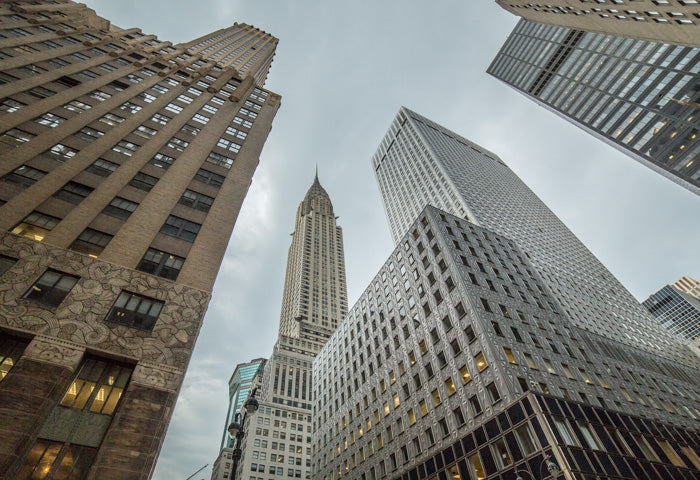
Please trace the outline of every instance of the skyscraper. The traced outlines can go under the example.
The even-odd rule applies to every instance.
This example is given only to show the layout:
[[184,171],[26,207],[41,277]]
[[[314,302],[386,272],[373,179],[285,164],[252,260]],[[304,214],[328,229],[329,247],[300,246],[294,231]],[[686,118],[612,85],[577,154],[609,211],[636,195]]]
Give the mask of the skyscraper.
[[314,360],[313,474],[318,478],[481,480],[485,479],[546,478],[587,479],[600,478],[680,478],[700,468],[699,362],[669,334],[663,334],[635,300],[555,216],[495,154],[402,107],[374,156],[373,163],[396,248]]
[[[512,239],[528,252],[531,261],[576,326],[602,337],[644,350],[649,354],[663,356],[672,361],[688,362],[687,350],[671,336],[659,331],[656,322],[639,303],[561,221],[505,164],[497,155],[428,119],[402,106],[372,160],[381,195],[395,242],[404,235],[409,226],[427,203]],[[521,295],[522,289],[515,289],[513,295]]]
[[548,24],[606,34],[618,35],[652,41],[695,47],[700,47],[700,4],[696,1],[675,1],[641,0],[606,2],[582,2],[578,0],[552,0],[545,5],[522,0],[496,0],[496,3],[506,10],[529,21]]
[[[429,479],[465,480],[561,479],[571,480],[692,478],[700,468],[700,390],[694,377],[698,372],[579,329],[567,316],[530,260],[534,255],[502,235],[429,206],[422,210],[314,361],[313,477],[320,479],[410,480]],[[552,477],[549,462],[556,464],[557,477]]]
[[682,278],[675,282],[672,286],[678,290],[691,295],[696,299],[700,300],[700,282],[694,279],[687,276],[683,276]]
[[700,49],[666,44],[537,23],[521,19],[489,67],[487,72],[543,106],[660,174],[695,193],[700,195],[700,134]]
[[297,210],[294,232],[289,250],[281,310],[279,338],[266,365],[261,389],[259,410],[245,419],[247,424],[237,478],[246,478],[250,475],[298,478],[310,478],[312,379],[312,360],[347,313],[347,295],[342,230],[337,224],[330,198],[315,176],[314,181]]
[[689,343],[700,338],[700,300],[690,294],[683,291],[678,288],[674,286],[667,285],[655,293],[651,295],[642,303],[664,328],[677,335],[683,338]]
[[237,365],[231,378],[228,383],[229,387],[229,404],[223,430],[221,446],[220,448],[231,447],[231,441],[228,437],[227,428],[234,418],[236,413],[239,413],[241,408],[252,390],[255,378],[263,375],[266,359],[259,358],[247,363],[242,363]]
[[4,2],[0,10],[0,154],[0,329],[0,357],[3,367],[0,395],[4,421],[0,422],[0,472],[9,478],[150,478],[231,232],[280,102],[279,96],[262,88],[278,41],[267,33],[240,23],[184,44],[173,45],[136,28],[120,29],[79,3],[67,1]]

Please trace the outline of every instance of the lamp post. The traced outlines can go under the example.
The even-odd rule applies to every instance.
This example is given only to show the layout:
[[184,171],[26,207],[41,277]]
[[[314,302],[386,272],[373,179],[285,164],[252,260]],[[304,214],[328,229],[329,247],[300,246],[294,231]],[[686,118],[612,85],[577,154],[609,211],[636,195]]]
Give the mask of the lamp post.
[[[539,472],[540,478],[542,475],[542,468],[546,463],[547,469],[554,478],[556,478],[556,475],[559,470],[558,466],[551,458],[546,452],[542,461],[539,467]],[[530,476],[531,480],[537,480],[529,471],[525,470],[515,470],[516,476],[515,480],[525,480],[519,473],[526,473]]]
[[257,388],[254,388],[244,405],[244,413],[242,416],[238,411],[235,415],[234,420],[227,428],[230,437],[235,440],[233,453],[232,480],[235,480],[238,466],[238,462],[242,454],[241,447],[241,441],[245,434],[244,426],[246,416],[257,411],[259,404],[255,396]]

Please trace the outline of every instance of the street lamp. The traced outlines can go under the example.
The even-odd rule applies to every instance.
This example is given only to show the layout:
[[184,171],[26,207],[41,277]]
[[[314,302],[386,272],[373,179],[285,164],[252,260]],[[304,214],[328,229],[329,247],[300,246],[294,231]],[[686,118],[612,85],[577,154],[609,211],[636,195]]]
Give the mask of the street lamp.
[[[548,470],[553,477],[556,475],[559,470],[558,466],[551,458],[546,452],[542,461],[539,467],[539,475],[542,476],[542,467],[546,464]],[[516,476],[515,480],[526,480],[519,473],[526,473],[530,476],[531,480],[537,480],[529,471],[525,470],[515,470]]]
[[232,480],[235,480],[239,460],[242,454],[241,448],[241,441],[245,434],[244,426],[246,416],[254,413],[258,410],[259,404],[255,396],[257,388],[253,388],[249,397],[244,404],[244,413],[243,417],[239,412],[236,412],[233,422],[229,425],[227,429],[230,436],[233,440],[235,438],[234,450],[233,451]]

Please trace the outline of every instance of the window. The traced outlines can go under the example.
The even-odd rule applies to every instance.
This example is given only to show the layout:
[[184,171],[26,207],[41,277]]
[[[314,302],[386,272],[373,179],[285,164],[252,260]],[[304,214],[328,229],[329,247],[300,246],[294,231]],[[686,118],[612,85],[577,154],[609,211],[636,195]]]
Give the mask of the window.
[[4,98],[0,103],[0,112],[12,113],[18,110],[23,106],[25,106],[25,104],[17,101],[11,98]]
[[193,179],[206,184],[211,185],[218,188],[224,183],[225,177],[201,168],[200,168]]
[[122,140],[112,147],[112,150],[116,152],[121,153],[127,156],[131,156],[137,151],[140,146],[133,143]]
[[99,176],[106,177],[115,171],[120,165],[103,159],[98,159],[85,169],[85,171],[95,174]]
[[131,114],[135,114],[136,113],[142,109],[142,107],[131,102],[128,101],[119,106],[119,109],[123,110]]
[[130,377],[132,369],[116,362],[100,360],[88,357],[83,361],[76,377],[68,389],[60,403],[63,406],[108,415],[112,415],[115,410]]
[[478,452],[470,456],[467,464],[472,475],[472,478],[479,480],[485,479],[487,476],[486,470],[485,470],[481,460]]
[[526,423],[514,430],[517,438],[524,455],[527,456],[535,452],[537,449],[534,438],[530,429],[529,424]]
[[35,135],[20,129],[13,128],[13,129],[8,130],[2,134],[2,138],[6,138],[18,143],[24,143],[30,141]]
[[45,113],[38,117],[33,120],[35,122],[39,124],[47,126],[53,128],[61,124],[65,119],[65,118],[59,116],[51,113]]
[[74,242],[70,245],[69,249],[88,255],[96,259],[113,237],[112,235],[96,230],[87,227]]
[[23,298],[45,304],[49,306],[56,307],[62,302],[78,281],[79,277],[54,270],[48,269],[42,275],[23,296]]
[[171,119],[171,118],[162,114],[158,113],[157,113],[152,116],[150,120],[154,122],[158,123],[162,125],[166,125]]
[[200,224],[186,220],[182,218],[170,215],[160,230],[160,232],[193,243],[201,227]]
[[471,379],[471,376],[469,371],[466,365],[462,367],[461,366],[460,372],[464,384],[468,383]]
[[499,392],[495,384],[496,383],[490,383],[486,388],[488,392],[492,402],[494,404],[500,401],[501,397]]
[[63,108],[68,109],[67,110],[76,112],[81,113],[86,111],[91,108],[91,105],[75,100],[74,100],[64,105],[63,104]]
[[195,114],[192,118],[192,120],[202,124],[207,124],[210,119],[207,117],[203,115],[199,114]]
[[214,198],[208,196],[188,189],[184,192],[179,201],[180,203],[189,207],[197,209],[206,212],[208,212],[214,200]]
[[5,273],[16,263],[17,259],[3,255],[0,255],[0,275],[3,275]]
[[184,149],[188,147],[189,143],[187,141],[180,139],[176,137],[172,137],[168,142],[166,146],[174,149],[181,152],[185,150]]
[[494,456],[498,465],[499,469],[505,468],[513,463],[512,459],[503,438],[502,438],[494,442],[493,446]]
[[24,188],[31,186],[44,176],[46,172],[30,167],[26,165],[22,165],[9,174],[5,175],[2,179],[4,181],[22,186]]
[[475,356],[475,360],[477,367],[481,373],[488,365],[482,352],[480,352]]
[[181,269],[185,259],[181,257],[151,248],[149,248],[135,269],[171,280],[176,280]]
[[482,412],[482,408],[477,396],[475,395],[474,395],[469,398],[469,402],[473,409],[474,413],[474,415],[478,415]]
[[513,354],[511,349],[507,347],[503,347],[504,349],[504,353],[505,353],[508,360],[511,364],[517,364],[517,362]]
[[580,447],[580,446],[577,440],[574,436],[568,423],[565,419],[561,418],[553,417],[553,419],[556,429],[559,433],[565,444],[567,445]]
[[143,138],[149,139],[153,136],[158,133],[158,131],[152,128],[151,128],[141,125],[131,132],[132,133]]
[[132,179],[128,184],[134,187],[146,191],[150,191],[157,182],[159,178],[139,172]]
[[124,220],[128,218],[135,210],[138,206],[138,204],[134,202],[128,200],[121,197],[116,197],[104,208],[102,213]]
[[233,163],[233,159],[227,157],[213,152],[211,152],[208,156],[206,160],[211,163],[221,166],[225,168],[230,169]]
[[125,291],[121,291],[114,304],[107,315],[106,321],[115,323],[129,327],[148,331],[152,330],[165,302]]
[[149,162],[150,164],[160,168],[166,169],[174,163],[175,159],[173,157],[160,153],[156,153]]
[[124,121],[124,118],[117,115],[110,113],[106,114],[98,120],[108,125],[114,126]]
[[76,205],[82,202],[93,190],[93,188],[87,186],[73,181],[67,183],[64,187],[57,191],[53,196],[54,197]]
[[0,382],[3,380],[12,368],[18,361],[27,345],[27,343],[21,340],[10,337],[4,334],[3,337],[0,341]]
[[[97,448],[86,447],[58,442],[38,438],[19,470],[17,478],[45,478],[49,475],[54,474],[53,478],[69,478],[82,479],[87,477],[88,471],[92,465],[97,452]],[[61,461],[56,460],[62,457]]]
[[34,211],[29,215],[18,225],[12,230],[12,233],[38,241],[42,241],[46,234],[54,228],[59,223],[61,219]]
[[219,147],[233,152],[236,153],[240,150],[241,146],[238,144],[234,142],[224,138],[220,138],[217,143],[217,147]]

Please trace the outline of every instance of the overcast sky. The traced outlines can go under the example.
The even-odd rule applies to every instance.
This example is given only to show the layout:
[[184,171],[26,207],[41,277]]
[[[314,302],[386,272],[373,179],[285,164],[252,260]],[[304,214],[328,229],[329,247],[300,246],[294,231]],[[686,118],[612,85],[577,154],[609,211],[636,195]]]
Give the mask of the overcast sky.
[[488,0],[359,0],[336,2],[325,0],[92,0],[85,2],[99,14],[123,28],[137,27],[172,43],[184,42],[239,21],[267,31],[280,39],[266,88],[282,95],[282,102],[234,231],[154,475],[157,480],[183,480],[206,463],[210,465],[194,478],[209,478],[223,432],[227,402],[227,382],[236,364],[269,354],[276,339],[286,260],[296,209],[313,180],[314,166],[318,164],[320,181],[330,195],[344,233],[349,301],[351,307],[393,248],[370,159],[402,104],[498,154],[639,300],[686,274],[700,278],[700,198],[662,177],[549,112],[484,72],[518,20]]

